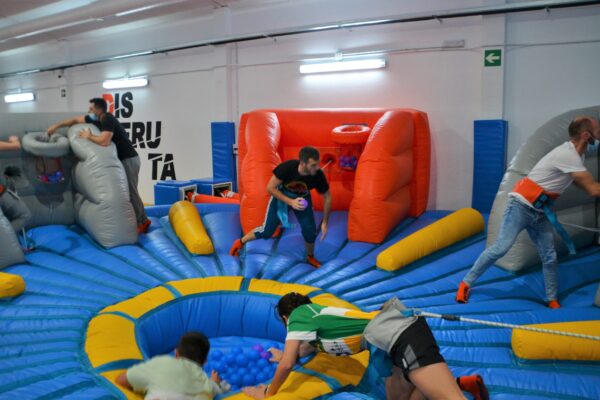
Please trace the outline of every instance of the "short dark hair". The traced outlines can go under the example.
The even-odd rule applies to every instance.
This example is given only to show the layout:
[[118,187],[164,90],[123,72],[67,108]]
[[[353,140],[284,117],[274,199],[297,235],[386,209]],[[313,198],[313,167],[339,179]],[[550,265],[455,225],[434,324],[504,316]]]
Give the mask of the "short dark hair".
[[103,113],[106,113],[108,109],[108,106],[106,100],[102,98],[93,98],[88,101],[91,103],[97,108],[101,109]]
[[573,121],[569,125],[568,130],[570,138],[578,138],[580,134],[586,131],[592,132],[594,128],[593,125],[593,121],[591,117],[584,116],[580,116],[573,119]]
[[312,304],[312,303],[309,297],[296,292],[292,292],[285,295],[281,298],[277,304],[276,309],[279,316],[281,318],[285,317],[288,318],[292,312],[294,310],[300,306],[307,304]]
[[301,149],[299,153],[299,160],[302,162],[306,163],[311,159],[318,161],[320,157],[319,151],[315,148],[310,146],[306,146],[302,148]]
[[177,347],[177,352],[180,357],[186,358],[199,364],[205,364],[210,348],[210,343],[207,337],[203,334],[199,332],[188,332],[181,337]]

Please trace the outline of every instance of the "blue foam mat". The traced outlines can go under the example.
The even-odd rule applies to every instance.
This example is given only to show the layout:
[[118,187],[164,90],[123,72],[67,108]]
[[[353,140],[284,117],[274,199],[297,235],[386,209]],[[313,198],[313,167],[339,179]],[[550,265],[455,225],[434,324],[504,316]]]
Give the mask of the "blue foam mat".
[[[27,291],[19,297],[0,300],[0,398],[34,398],[114,398],[120,394],[88,366],[82,345],[88,321],[103,308],[168,281],[213,275],[239,275],[250,278],[258,277],[314,285],[352,302],[366,310],[376,310],[389,296],[398,295],[407,305],[441,313],[453,313],[476,318],[520,324],[600,319],[600,308],[591,306],[600,278],[600,250],[590,248],[561,261],[559,272],[561,310],[548,310],[543,303],[543,277],[539,266],[516,275],[494,266],[482,276],[473,290],[471,303],[458,306],[454,301],[455,287],[485,246],[483,236],[472,238],[394,273],[378,270],[375,266],[376,254],[402,238],[449,214],[442,211],[427,212],[420,218],[403,222],[381,246],[347,241],[347,212],[334,212],[331,217],[329,235],[324,241],[316,240],[316,255],[325,263],[318,271],[306,264],[302,239],[298,228],[285,230],[280,238],[252,242],[246,246],[239,260],[226,254],[230,245],[240,234],[238,207],[232,205],[197,205],[217,252],[210,256],[189,256],[175,241],[162,221],[169,207],[154,207],[147,210],[153,223],[149,233],[141,236],[138,245],[103,249],[78,227],[48,226],[32,229],[29,234],[38,248],[27,256],[27,263],[11,266],[5,272],[20,274],[27,281]],[[600,399],[600,363],[554,362],[525,362],[516,358],[510,348],[510,330],[479,325],[430,319],[429,324],[454,375],[478,373],[485,377],[493,399]],[[334,394],[335,399],[370,399],[369,393],[347,393]]]

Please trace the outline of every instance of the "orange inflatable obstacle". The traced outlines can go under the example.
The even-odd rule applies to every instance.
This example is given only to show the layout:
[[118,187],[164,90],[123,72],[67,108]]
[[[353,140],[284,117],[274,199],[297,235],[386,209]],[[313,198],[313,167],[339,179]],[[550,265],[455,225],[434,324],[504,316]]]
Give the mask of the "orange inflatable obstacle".
[[[286,110],[258,110],[243,114],[240,121],[238,143],[238,180],[241,197],[240,214],[244,234],[262,224],[269,198],[265,189],[275,167],[283,161],[296,158],[301,147],[309,145],[317,148],[321,154],[321,159],[332,193],[332,210],[348,210],[348,236],[350,240],[377,243],[382,242],[394,226],[407,216],[418,216],[425,211],[428,199],[430,168],[430,135],[427,115],[420,111],[409,109],[290,109]],[[324,200],[313,190],[313,203],[316,210],[322,210]]]

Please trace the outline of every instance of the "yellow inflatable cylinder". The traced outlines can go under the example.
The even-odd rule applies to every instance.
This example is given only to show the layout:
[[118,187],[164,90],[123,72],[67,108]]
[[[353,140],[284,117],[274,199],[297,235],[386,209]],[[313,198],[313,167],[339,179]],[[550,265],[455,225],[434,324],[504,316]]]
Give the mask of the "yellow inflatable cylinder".
[[[600,341],[566,336],[513,329],[512,334],[512,348],[515,355],[520,358],[530,360],[565,360],[588,361],[596,361],[600,360]],[[597,336],[600,331],[600,321],[596,320],[582,321],[526,325],[533,327],[588,335]]]
[[381,252],[377,257],[376,266],[382,269],[390,271],[395,271],[413,262],[483,231],[485,226],[483,217],[479,212],[471,208],[463,208],[408,236],[400,240],[390,247]]
[[214,253],[214,248],[209,236],[203,224],[199,213],[194,205],[187,201],[179,201],[170,208],[169,215],[169,220],[172,227],[178,237],[190,253],[198,255],[207,255]]
[[26,286],[24,280],[21,276],[13,274],[0,272],[0,298],[17,296],[24,292]]

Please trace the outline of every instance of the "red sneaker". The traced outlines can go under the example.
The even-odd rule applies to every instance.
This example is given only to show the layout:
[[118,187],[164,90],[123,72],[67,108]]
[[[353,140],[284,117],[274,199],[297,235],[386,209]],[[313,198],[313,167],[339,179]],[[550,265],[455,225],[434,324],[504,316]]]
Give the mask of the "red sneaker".
[[557,309],[561,308],[561,307],[560,303],[556,300],[553,300],[548,302],[547,306],[552,309]]
[[233,244],[229,251],[229,253],[231,256],[238,257],[240,252],[241,251],[243,247],[243,242],[242,244],[241,239],[237,239]]
[[457,383],[461,390],[468,392],[472,395],[475,400],[489,400],[489,394],[482,377],[477,374],[476,375],[462,376],[457,378]]
[[315,268],[320,268],[321,264],[313,255],[309,255],[308,257],[307,255],[307,260],[306,260],[309,264]]
[[470,287],[463,281],[461,281],[458,290],[456,294],[456,302],[461,303],[467,303],[470,295]]
[[148,230],[151,224],[151,221],[148,219],[146,219],[142,224],[138,225],[137,230],[137,232],[138,234],[147,233]]

